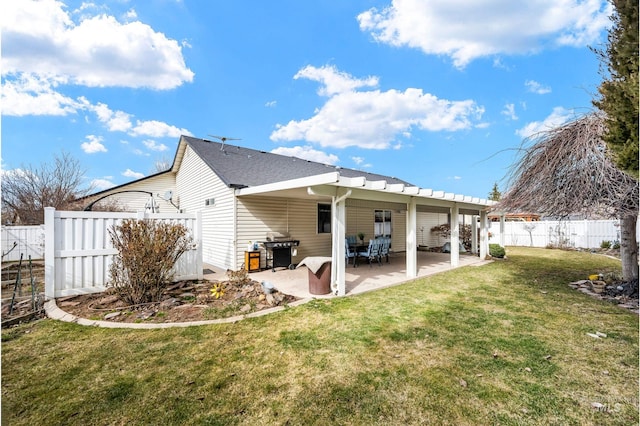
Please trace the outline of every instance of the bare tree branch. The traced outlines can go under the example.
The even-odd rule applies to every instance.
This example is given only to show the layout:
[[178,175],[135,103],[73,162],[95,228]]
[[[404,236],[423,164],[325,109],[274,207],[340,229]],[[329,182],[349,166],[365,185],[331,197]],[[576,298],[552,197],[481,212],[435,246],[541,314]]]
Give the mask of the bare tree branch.
[[23,224],[42,224],[44,219],[44,208],[50,206],[59,209],[73,209],[76,198],[86,195],[91,191],[92,187],[82,188],[85,172],[78,160],[67,153],[63,152],[55,157],[53,163],[44,163],[37,167],[32,165],[24,166],[20,169],[5,171],[2,176],[2,211],[12,220],[18,220]]
[[615,167],[602,136],[606,130],[603,114],[591,113],[553,129],[533,136],[525,140],[521,148],[523,153],[521,160],[513,165],[509,175],[509,190],[494,208],[506,212],[533,212],[560,217],[566,217],[577,214],[587,217],[599,217],[620,218],[630,214],[637,214],[639,202],[638,180]]

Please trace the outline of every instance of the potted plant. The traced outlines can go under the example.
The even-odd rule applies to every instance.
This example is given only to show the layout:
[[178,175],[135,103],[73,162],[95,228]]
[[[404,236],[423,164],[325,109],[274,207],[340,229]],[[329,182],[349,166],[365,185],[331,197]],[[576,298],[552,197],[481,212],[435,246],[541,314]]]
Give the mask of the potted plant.
[[361,242],[361,244],[364,244],[364,240],[365,234],[363,232],[359,232],[357,235],[358,237]]

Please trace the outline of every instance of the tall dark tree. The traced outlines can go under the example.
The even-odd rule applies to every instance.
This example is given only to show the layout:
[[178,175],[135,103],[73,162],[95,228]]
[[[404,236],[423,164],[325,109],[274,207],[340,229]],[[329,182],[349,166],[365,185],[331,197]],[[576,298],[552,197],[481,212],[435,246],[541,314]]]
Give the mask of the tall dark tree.
[[5,171],[2,176],[2,209],[4,217],[3,222],[19,223],[27,225],[40,224],[44,223],[44,207],[52,207],[59,209],[75,209],[75,199],[90,193],[91,187],[83,187],[85,170],[81,167],[79,161],[64,151],[60,154],[55,156],[52,163],[44,163],[38,166],[28,165],[15,170]]
[[639,206],[638,167],[638,118],[639,98],[638,75],[638,0],[611,0],[615,10],[611,18],[614,24],[609,32],[606,50],[595,50],[604,65],[604,80],[599,88],[599,98],[592,101],[600,110],[533,137],[533,146],[524,147],[524,155],[512,169],[510,188],[497,207],[504,210],[533,210],[562,217],[576,213],[621,218],[621,255],[623,275],[626,280],[638,280],[638,243],[636,237],[636,226]]
[[611,18],[613,25],[608,34],[608,42],[605,50],[594,49],[601,61],[601,71],[604,80],[599,87],[599,97],[593,101],[594,105],[605,113],[605,122],[607,130],[603,136],[604,140],[614,155],[614,159],[619,168],[638,178],[639,144],[639,84],[638,77],[639,63],[638,59],[639,49],[639,5],[637,0],[611,0],[616,10]]

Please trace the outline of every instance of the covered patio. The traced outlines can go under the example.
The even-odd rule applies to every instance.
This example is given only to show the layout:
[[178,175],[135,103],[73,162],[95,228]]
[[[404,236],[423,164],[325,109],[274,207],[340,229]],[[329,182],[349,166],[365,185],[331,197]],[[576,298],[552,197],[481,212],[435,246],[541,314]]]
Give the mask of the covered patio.
[[[342,176],[340,172],[331,172],[325,174],[251,187],[237,189],[235,193],[238,199],[249,197],[278,197],[284,200],[293,199],[330,202],[330,239],[329,244],[331,264],[331,294],[340,296],[404,282],[414,278],[480,261],[488,255],[488,231],[487,210],[494,203],[484,199],[411,186],[399,183],[389,184],[384,180],[368,180],[363,176],[352,177]],[[391,206],[397,216],[402,216],[402,229],[395,228],[403,240],[393,243],[397,251],[389,264],[377,265],[354,268],[346,264],[345,243],[349,226],[348,213],[358,202]],[[450,254],[419,251],[418,240],[418,215],[432,212],[448,214]],[[255,280],[272,282],[280,291],[294,295],[309,296],[307,269],[302,270],[252,273]],[[459,230],[460,216],[471,216],[471,254],[461,254],[459,247],[461,242]],[[288,230],[289,210],[286,214]],[[316,236],[310,234],[308,242]],[[369,235],[373,227],[372,222]]]
[[[353,295],[397,285],[416,278],[407,278],[406,269],[406,257],[404,252],[390,254],[389,262],[383,261],[381,265],[375,264],[361,263],[355,268],[351,263],[345,267],[345,285],[346,295]],[[266,281],[272,283],[276,289],[285,294],[301,298],[327,298],[336,297],[333,292],[323,295],[314,295],[309,292],[309,285],[308,268],[304,265],[294,269],[278,269],[274,272],[270,269],[248,274],[252,279],[259,282]],[[458,266],[451,266],[450,254],[425,251],[417,251],[417,278],[427,276],[465,266],[479,266],[490,262],[470,253],[460,254]]]

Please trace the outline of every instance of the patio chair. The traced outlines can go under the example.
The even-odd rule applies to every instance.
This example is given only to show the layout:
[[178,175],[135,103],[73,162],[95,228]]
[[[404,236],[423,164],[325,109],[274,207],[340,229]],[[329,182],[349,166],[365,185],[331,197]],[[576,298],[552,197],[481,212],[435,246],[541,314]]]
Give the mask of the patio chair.
[[386,260],[388,264],[389,262],[389,255],[391,239],[388,237],[384,237],[381,239],[380,252],[380,257],[386,257]]
[[368,246],[366,250],[358,252],[357,256],[368,259],[370,267],[372,266],[372,261],[377,261],[381,267],[380,256],[380,245],[378,241],[371,239]]
[[353,251],[352,250],[349,241],[345,237],[345,254],[346,262],[347,266],[349,263],[349,259],[353,257],[353,266],[356,267],[356,261],[357,253]]
[[352,246],[350,247],[355,247],[357,244],[357,239],[355,235],[347,235],[346,238],[348,245]]

